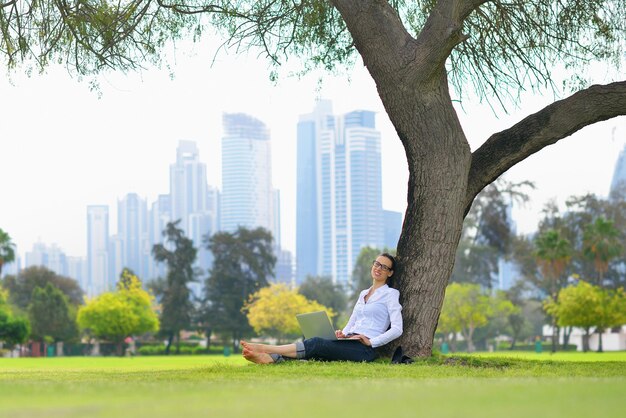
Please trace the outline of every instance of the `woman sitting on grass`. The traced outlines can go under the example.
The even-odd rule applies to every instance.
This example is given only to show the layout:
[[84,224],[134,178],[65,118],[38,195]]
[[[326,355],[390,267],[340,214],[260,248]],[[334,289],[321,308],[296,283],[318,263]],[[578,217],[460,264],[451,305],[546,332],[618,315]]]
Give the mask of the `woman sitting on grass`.
[[395,264],[395,259],[387,253],[379,255],[373,263],[370,273],[374,283],[369,289],[363,290],[360,294],[347,325],[343,329],[335,331],[337,338],[348,338],[355,341],[341,341],[331,340],[315,337],[291,344],[277,346],[273,345],[257,344],[242,341],[244,359],[260,364],[267,364],[281,362],[284,358],[297,359],[311,359],[331,361],[338,360],[364,362],[372,362],[376,357],[375,348],[386,344],[399,337],[402,333],[403,327],[399,297],[399,292],[391,287]]

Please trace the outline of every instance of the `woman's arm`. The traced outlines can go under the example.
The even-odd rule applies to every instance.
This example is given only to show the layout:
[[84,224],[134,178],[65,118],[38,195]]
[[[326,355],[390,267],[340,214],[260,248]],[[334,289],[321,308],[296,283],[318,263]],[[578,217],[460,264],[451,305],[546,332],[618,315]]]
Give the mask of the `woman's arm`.
[[403,324],[401,312],[402,308],[399,302],[399,293],[395,288],[391,295],[386,299],[386,303],[390,318],[390,328],[382,334],[376,337],[370,339],[371,346],[375,348],[386,344],[401,336],[403,331]]

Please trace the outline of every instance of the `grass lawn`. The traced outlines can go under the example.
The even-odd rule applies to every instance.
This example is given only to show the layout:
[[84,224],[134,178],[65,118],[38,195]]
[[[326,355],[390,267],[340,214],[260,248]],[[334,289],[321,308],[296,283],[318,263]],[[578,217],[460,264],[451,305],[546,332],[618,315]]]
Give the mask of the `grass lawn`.
[[408,365],[301,362],[292,362],[267,366],[252,365],[239,357],[196,356],[182,357],[0,359],[0,417],[141,417],[310,417],[340,415],[371,417],[560,417],[622,417],[626,406],[626,353],[562,353],[558,354],[508,353],[481,354],[461,357],[451,365],[431,360]]

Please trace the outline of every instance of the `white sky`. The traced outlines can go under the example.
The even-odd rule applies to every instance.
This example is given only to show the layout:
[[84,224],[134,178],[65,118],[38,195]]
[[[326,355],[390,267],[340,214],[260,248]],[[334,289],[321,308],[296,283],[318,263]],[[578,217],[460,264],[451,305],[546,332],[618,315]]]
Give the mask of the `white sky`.
[[[194,53],[177,53],[173,80],[167,70],[150,69],[140,74],[110,74],[101,77],[102,98],[89,91],[88,84],[71,78],[63,68],[50,68],[45,75],[26,76],[14,72],[11,83],[5,78],[0,81],[0,227],[9,233],[22,257],[38,240],[48,244],[56,243],[70,256],[86,255],[86,205],[109,204],[111,233],[116,233],[116,200],[133,191],[152,202],[160,194],[168,192],[169,164],[174,163],[177,143],[181,138],[198,142],[201,160],[208,165],[208,183],[220,187],[220,159],[221,117],[223,112],[245,112],[262,120],[271,129],[274,186],[281,190],[282,240],[284,248],[295,250],[295,184],[296,126],[299,115],[311,112],[316,98],[331,99],[337,114],[359,109],[378,111],[377,124],[382,133],[383,171],[383,205],[386,210],[404,211],[406,204],[406,185],[408,176],[403,149],[382,107],[373,82],[361,65],[357,64],[348,77],[325,76],[322,85],[318,85],[319,73],[300,78],[282,78],[276,86],[269,81],[266,61],[254,57],[221,55],[211,67],[212,54],[196,49]],[[585,129],[517,165],[506,175],[510,181],[533,180],[537,186],[527,207],[514,213],[520,233],[531,232],[536,226],[539,212],[548,199],[554,198],[562,204],[568,196],[590,192],[607,195],[615,162],[626,141],[626,117],[620,117]],[[467,103],[458,112],[473,150],[493,133],[505,128],[552,102],[552,94],[542,97],[528,95],[520,109],[510,109],[512,114],[496,116],[487,104]]]

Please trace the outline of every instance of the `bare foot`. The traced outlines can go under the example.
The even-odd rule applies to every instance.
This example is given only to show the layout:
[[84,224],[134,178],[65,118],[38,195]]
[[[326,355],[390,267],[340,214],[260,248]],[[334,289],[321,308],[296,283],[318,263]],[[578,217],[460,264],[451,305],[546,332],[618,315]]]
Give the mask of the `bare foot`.
[[270,355],[266,353],[255,352],[244,347],[242,353],[244,358],[249,361],[258,364],[270,364],[275,362]]
[[257,344],[248,342],[241,340],[243,341],[239,341],[244,349],[248,349],[249,351],[253,351],[259,353],[265,353],[265,346],[262,344]]

